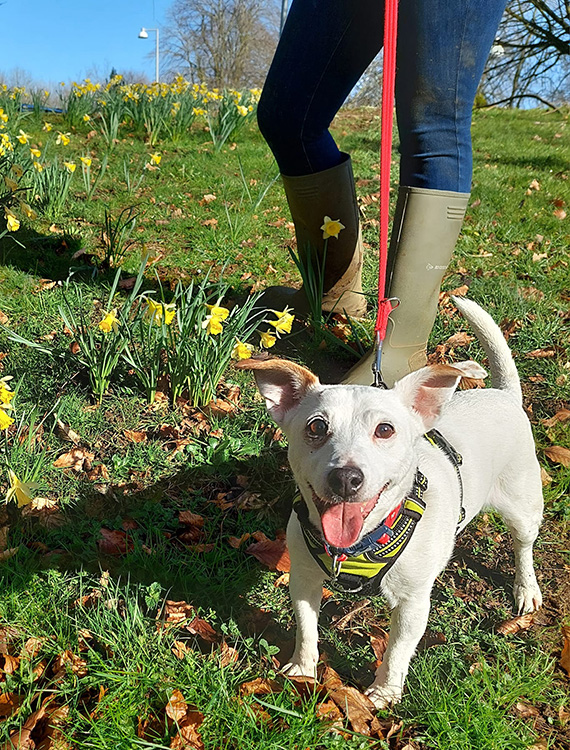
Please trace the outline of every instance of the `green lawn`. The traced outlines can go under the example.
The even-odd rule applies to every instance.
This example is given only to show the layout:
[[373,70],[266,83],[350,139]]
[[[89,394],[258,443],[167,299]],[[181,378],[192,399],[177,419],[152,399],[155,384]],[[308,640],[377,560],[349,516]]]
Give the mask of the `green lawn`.
[[[13,375],[15,423],[0,440],[3,488],[8,490],[8,469],[37,481],[40,501],[17,510],[14,503],[0,507],[1,548],[18,552],[2,555],[0,598],[0,740],[2,747],[75,748],[354,748],[502,750],[570,747],[569,675],[561,668],[562,626],[570,626],[570,471],[551,448],[570,448],[568,419],[546,420],[570,408],[570,214],[570,132],[567,113],[487,111],[474,113],[474,193],[445,290],[468,286],[468,295],[486,307],[506,331],[516,360],[544,474],[545,520],[536,548],[537,568],[545,604],[531,626],[507,635],[496,631],[499,624],[514,617],[511,595],[513,564],[509,537],[498,518],[484,515],[461,536],[457,555],[436,584],[427,640],[412,665],[403,703],[362,726],[320,690],[304,689],[279,677],[279,668],[292,650],[292,611],[280,571],[271,571],[246,551],[253,538],[237,543],[244,533],[276,539],[285,525],[295,487],[286,464],[286,445],[267,416],[249,376],[229,368],[221,390],[239,395],[228,414],[199,411],[183,399],[173,407],[165,397],[148,406],[127,366],[98,405],[83,372],[69,357],[55,359],[9,340],[6,329],[63,352],[73,343],[58,311],[64,300],[104,303],[116,271],[104,269],[104,209],[115,219],[130,205],[137,215],[121,278],[131,279],[149,254],[144,288],[161,289],[168,301],[176,283],[224,276],[233,298],[275,283],[300,279],[286,249],[294,235],[272,155],[251,123],[217,152],[202,121],[175,143],[165,141],[151,147],[122,127],[103,178],[88,200],[78,168],[73,175],[68,200],[59,212],[46,213],[17,232],[0,240],[0,376]],[[322,650],[345,684],[363,688],[371,681],[374,655],[370,637],[389,625],[389,611],[381,598],[362,601],[333,594],[322,608]],[[365,285],[373,300],[376,269],[379,116],[367,110],[341,112],[332,128],[342,148],[352,153],[367,245]],[[297,326],[279,350],[310,365],[326,380],[351,364],[347,351]],[[477,344],[455,349],[445,343],[454,332],[467,329],[444,297],[430,346],[435,359],[484,358]],[[95,171],[103,159],[105,140],[87,124],[72,130],[53,117],[54,128],[72,132],[66,159],[89,154]],[[32,118],[24,123],[35,144],[43,149],[47,135]],[[258,678],[279,681],[272,689],[240,687]],[[162,155],[158,168],[142,170],[154,152]],[[53,466],[56,459],[75,450],[66,469]],[[55,419],[74,430],[67,439]]]

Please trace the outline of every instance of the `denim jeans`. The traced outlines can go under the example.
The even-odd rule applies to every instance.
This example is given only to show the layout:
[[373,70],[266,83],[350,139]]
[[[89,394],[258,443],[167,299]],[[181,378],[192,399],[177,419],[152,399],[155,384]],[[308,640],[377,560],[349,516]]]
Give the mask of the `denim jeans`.
[[[400,0],[398,36],[396,88],[396,110],[400,143],[400,185],[461,192],[470,192],[472,171],[471,120],[474,97],[507,0]],[[382,46],[384,6],[382,0],[294,0],[264,86],[258,109],[259,127],[274,154],[281,172],[289,177],[314,173],[337,165],[343,159],[328,129],[335,115],[365,70]]]

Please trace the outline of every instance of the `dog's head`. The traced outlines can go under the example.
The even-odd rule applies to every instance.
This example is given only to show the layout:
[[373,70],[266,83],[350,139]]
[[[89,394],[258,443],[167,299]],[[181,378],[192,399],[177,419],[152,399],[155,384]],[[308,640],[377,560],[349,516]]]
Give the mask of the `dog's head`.
[[414,445],[418,438],[435,425],[443,406],[451,397],[462,375],[479,379],[487,374],[474,362],[429,366],[404,377],[390,390],[354,385],[322,385],[314,374],[297,364],[279,359],[246,359],[236,365],[241,369],[252,370],[271,415],[284,431],[289,443],[289,461],[314,523],[322,526],[323,534],[330,545],[339,548],[350,547],[371,530],[399,503],[410,489],[417,466]]

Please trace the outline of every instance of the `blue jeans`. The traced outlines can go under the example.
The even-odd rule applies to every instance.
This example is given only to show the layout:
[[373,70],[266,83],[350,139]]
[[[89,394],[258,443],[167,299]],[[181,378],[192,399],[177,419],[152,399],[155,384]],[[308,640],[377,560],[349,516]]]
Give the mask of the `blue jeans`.
[[[397,56],[396,109],[400,143],[400,185],[468,193],[471,188],[472,165],[471,120],[474,97],[507,0],[400,0]],[[328,129],[335,115],[365,70],[382,46],[384,6],[382,0],[294,0],[264,86],[258,109],[259,127],[274,154],[282,174],[293,176],[315,173],[340,164],[342,157]]]

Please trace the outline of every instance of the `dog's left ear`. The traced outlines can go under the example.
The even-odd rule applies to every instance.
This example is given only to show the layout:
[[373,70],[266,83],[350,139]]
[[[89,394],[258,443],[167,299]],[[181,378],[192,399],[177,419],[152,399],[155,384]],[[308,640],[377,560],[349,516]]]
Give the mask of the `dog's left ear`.
[[238,369],[253,370],[259,391],[266,401],[267,409],[277,423],[282,423],[286,413],[299,404],[310,388],[319,385],[319,380],[313,373],[296,363],[280,359],[261,359],[252,358],[239,361],[235,365]]
[[422,420],[426,430],[431,429],[439,417],[442,407],[452,396],[462,376],[477,379],[486,377],[487,373],[483,368],[473,361],[466,361],[457,363],[427,366],[408,375],[396,382],[393,389],[405,405],[419,415]]

